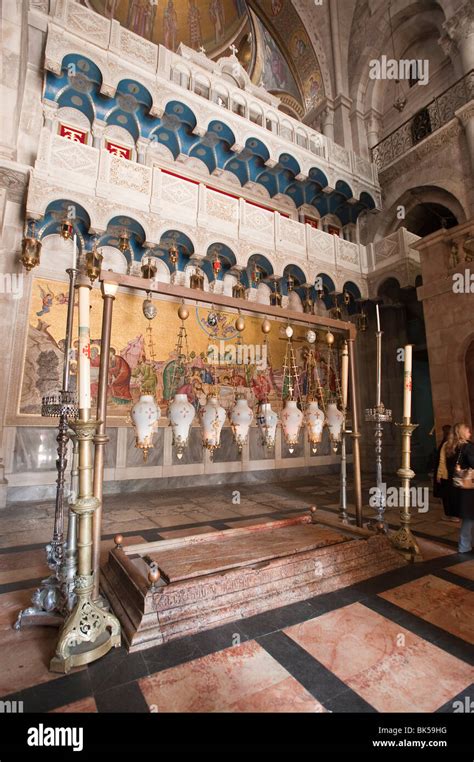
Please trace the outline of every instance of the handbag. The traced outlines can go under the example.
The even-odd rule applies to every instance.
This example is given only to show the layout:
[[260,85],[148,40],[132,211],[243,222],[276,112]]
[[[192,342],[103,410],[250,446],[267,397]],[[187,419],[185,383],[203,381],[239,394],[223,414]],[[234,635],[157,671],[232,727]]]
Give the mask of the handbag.
[[474,489],[474,468],[470,468],[462,469],[460,466],[459,461],[462,454],[462,449],[460,449],[456,463],[455,468],[455,472],[453,476],[453,485],[458,488],[463,489]]

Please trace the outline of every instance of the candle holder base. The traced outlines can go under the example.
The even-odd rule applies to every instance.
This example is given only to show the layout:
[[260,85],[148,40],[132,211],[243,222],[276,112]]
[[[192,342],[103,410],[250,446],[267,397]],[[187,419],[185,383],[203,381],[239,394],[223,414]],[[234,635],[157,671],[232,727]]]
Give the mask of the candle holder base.
[[388,534],[389,528],[388,524],[383,518],[377,517],[373,517],[368,520],[366,524],[366,528],[371,531],[373,531],[379,534]]
[[392,545],[407,558],[410,562],[419,562],[423,560],[419,547],[410,529],[406,527],[400,527],[390,538]]
[[76,587],[79,588],[82,583],[87,585],[83,592],[79,594],[76,606],[72,614],[65,624],[60,636],[56,652],[50,663],[50,670],[54,672],[67,673],[74,667],[86,665],[103,656],[114,647],[119,647],[121,640],[119,623],[115,616],[91,601],[90,597],[92,577],[84,577],[76,579]]

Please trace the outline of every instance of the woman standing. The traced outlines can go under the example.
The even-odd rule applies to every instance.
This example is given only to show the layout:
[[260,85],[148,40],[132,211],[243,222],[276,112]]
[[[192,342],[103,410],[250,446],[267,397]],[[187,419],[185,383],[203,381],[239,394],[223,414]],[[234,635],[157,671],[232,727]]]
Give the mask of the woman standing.
[[448,491],[450,504],[453,509],[454,515],[461,517],[461,524],[458,549],[460,553],[466,553],[472,550],[474,523],[474,489],[468,489],[458,486],[453,480],[460,470],[474,469],[474,444],[471,440],[471,429],[469,425],[464,423],[459,423],[454,426],[446,444],[444,445],[448,478]]
[[460,519],[453,513],[449,498],[449,489],[448,476],[446,464],[446,447],[444,446],[448,439],[452,429],[451,425],[445,425],[442,427],[443,437],[442,441],[434,453],[433,464],[433,497],[441,498],[445,516],[443,520],[459,523]]

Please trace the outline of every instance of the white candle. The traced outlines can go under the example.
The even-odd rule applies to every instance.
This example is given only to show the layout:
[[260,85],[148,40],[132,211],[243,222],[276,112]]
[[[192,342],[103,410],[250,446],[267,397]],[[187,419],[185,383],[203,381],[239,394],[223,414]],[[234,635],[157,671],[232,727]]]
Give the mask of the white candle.
[[76,269],[77,253],[77,237],[76,233],[74,233],[73,240],[73,258],[72,269]]
[[79,360],[78,364],[79,386],[79,409],[88,411],[91,407],[90,384],[90,289],[87,285],[78,287],[79,299]]
[[379,306],[380,305],[376,304],[376,310],[377,328],[377,332],[380,332],[381,328],[380,325],[380,321]]
[[341,360],[341,384],[342,404],[344,411],[347,407],[348,395],[348,378],[349,362],[348,345],[346,341],[344,341],[343,346]]
[[410,419],[411,417],[412,382],[412,349],[413,345],[409,344],[404,347],[404,386],[403,409],[403,419]]

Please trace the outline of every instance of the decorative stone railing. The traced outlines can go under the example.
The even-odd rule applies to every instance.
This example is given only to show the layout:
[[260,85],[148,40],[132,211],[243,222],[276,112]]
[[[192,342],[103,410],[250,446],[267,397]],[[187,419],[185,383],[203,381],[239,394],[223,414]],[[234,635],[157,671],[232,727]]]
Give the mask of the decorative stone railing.
[[[245,140],[252,135],[262,140],[270,152],[269,166],[276,164],[281,153],[289,152],[298,161],[303,177],[315,165],[327,175],[330,188],[339,178],[348,182],[357,198],[365,189],[374,197],[376,208],[381,208],[380,188],[375,165],[332,141],[317,131],[278,110],[278,98],[253,85],[236,58],[220,59],[229,62],[233,60],[248,83],[238,88],[222,76],[223,66],[188,48],[181,47],[181,53],[174,53],[127,30],[114,20],[109,20],[72,0],[57,0],[53,21],[49,23],[45,57],[45,68],[59,75],[64,57],[72,52],[92,58],[102,73],[101,93],[112,98],[120,81],[135,72],[138,80],[148,89],[152,98],[151,116],[161,117],[168,101],[178,97],[192,109],[197,119],[196,134],[205,134],[209,121],[216,118],[216,111],[222,113],[222,119],[233,131],[236,138],[234,151],[245,145]],[[175,80],[178,67],[187,69],[191,73],[184,86]],[[207,97],[203,97],[195,86],[204,76],[209,83]],[[243,116],[231,109],[236,101],[243,103]],[[223,87],[228,94],[228,102],[218,96]],[[255,121],[255,113],[262,115]]]
[[423,140],[427,139],[441,127],[455,117],[457,110],[474,98],[474,70],[472,70],[402,124],[372,148],[372,158],[380,172]]

